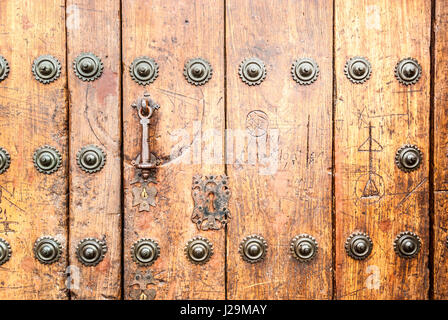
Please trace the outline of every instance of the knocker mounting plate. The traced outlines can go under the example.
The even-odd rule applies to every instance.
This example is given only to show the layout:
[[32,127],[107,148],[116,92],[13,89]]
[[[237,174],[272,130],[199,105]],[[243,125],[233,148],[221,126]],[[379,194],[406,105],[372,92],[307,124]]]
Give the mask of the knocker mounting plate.
[[202,175],[195,175],[193,178],[192,195],[195,204],[192,216],[192,222],[196,224],[199,230],[218,230],[228,223],[231,218],[228,207],[228,203],[231,193],[228,184],[228,178],[226,175],[218,176],[205,176],[203,180]]
[[150,152],[149,143],[149,130],[150,120],[155,110],[159,109],[159,105],[154,102],[146,92],[143,97],[131,106],[137,110],[142,128],[141,148],[141,152],[132,163],[136,170],[134,178],[130,183],[131,185],[138,184],[141,186],[137,186],[132,189],[133,197],[133,206],[138,206],[140,211],[149,211],[150,206],[156,207],[156,202],[155,198],[157,194],[157,189],[149,183],[157,184],[155,177],[155,168],[160,165],[160,161],[154,154]]

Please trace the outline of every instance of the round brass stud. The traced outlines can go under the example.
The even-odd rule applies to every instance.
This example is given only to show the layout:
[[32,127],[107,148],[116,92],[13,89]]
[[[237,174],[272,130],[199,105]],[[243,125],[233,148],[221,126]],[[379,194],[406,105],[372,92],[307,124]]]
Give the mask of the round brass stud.
[[309,85],[313,83],[318,77],[319,73],[319,68],[317,63],[313,59],[309,58],[303,58],[295,61],[292,65],[291,71],[293,79],[298,83],[302,85]]
[[406,144],[397,150],[395,158],[395,163],[399,169],[405,172],[410,172],[418,169],[422,162],[423,154],[418,147],[414,145]]
[[266,77],[266,69],[265,65],[263,61],[257,58],[247,58],[243,60],[239,67],[239,75],[242,81],[247,84],[251,86],[255,85],[259,85]]
[[37,170],[42,173],[49,174],[53,173],[59,169],[62,163],[62,158],[58,150],[51,146],[46,145],[39,148],[35,151],[33,158],[34,164]]
[[186,79],[189,83],[197,86],[206,84],[210,80],[212,76],[213,70],[210,63],[206,60],[202,58],[193,58],[186,62],[184,68],[184,75]]
[[158,72],[159,68],[157,64],[154,59],[144,56],[136,58],[131,64],[129,70],[132,79],[139,84],[144,86],[149,84],[155,81],[158,76]]
[[267,253],[268,246],[266,240],[261,236],[253,234],[255,235],[250,235],[244,238],[240,244],[239,248],[239,252],[244,261],[251,263],[258,263],[264,259]]
[[421,246],[421,241],[418,235],[410,231],[406,231],[399,234],[394,241],[394,250],[400,257],[410,259],[415,257],[419,253]]
[[11,258],[12,252],[10,244],[5,240],[1,238],[0,239],[0,265],[2,265],[4,264]]
[[73,68],[75,73],[77,77],[83,81],[94,81],[102,75],[103,71],[103,64],[100,58],[95,55],[96,54],[90,53],[82,53],[77,57],[76,57],[73,63]]
[[0,174],[1,174],[7,171],[10,166],[11,160],[10,154],[7,151],[7,150],[1,147],[0,148]]
[[0,82],[7,78],[7,77],[9,73],[9,65],[7,60],[2,56],[0,56]]
[[50,55],[43,55],[35,59],[32,67],[32,71],[35,77],[35,79],[44,84],[48,84],[58,79],[61,73],[61,65],[58,59]]
[[36,259],[43,264],[51,264],[59,260],[61,256],[62,252],[62,247],[59,241],[52,237],[47,236],[43,236],[36,240],[33,250]]
[[197,236],[188,241],[185,247],[185,253],[187,257],[192,263],[200,265],[207,263],[210,259],[213,254],[213,244],[209,240],[201,236]]
[[103,260],[105,255],[107,252],[107,247],[106,243],[97,239],[93,238],[86,238],[81,240],[78,245],[76,249],[77,258],[83,265],[88,266],[95,266],[99,264]]
[[346,61],[344,72],[348,79],[353,83],[360,84],[366,82],[370,78],[372,71],[370,62],[366,58],[362,57],[354,57]]
[[104,151],[100,147],[93,145],[88,145],[81,148],[77,153],[76,157],[78,166],[84,171],[88,173],[94,173],[99,171],[103,168],[106,161],[106,155]]
[[156,240],[145,238],[139,240],[134,243],[131,249],[131,255],[133,260],[137,265],[144,266],[149,266],[153,264],[158,258],[160,254],[160,248]]
[[401,83],[405,85],[411,85],[417,83],[421,76],[422,72],[422,68],[416,59],[411,58],[407,58],[398,62],[395,68],[395,76],[397,80]]
[[290,249],[292,256],[300,262],[308,262],[314,259],[316,255],[318,250],[318,246],[317,242],[314,237],[307,234],[301,234],[296,236],[291,240]]
[[347,255],[354,259],[359,260],[363,260],[367,258],[371,254],[373,246],[373,242],[369,236],[365,233],[361,232],[353,232],[347,239],[345,243],[345,248]]

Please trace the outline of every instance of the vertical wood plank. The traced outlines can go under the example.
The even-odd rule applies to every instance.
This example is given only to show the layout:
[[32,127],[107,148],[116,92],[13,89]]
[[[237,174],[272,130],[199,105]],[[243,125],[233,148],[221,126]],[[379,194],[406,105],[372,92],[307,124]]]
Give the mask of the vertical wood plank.
[[[119,299],[121,295],[121,100],[120,11],[120,0],[109,1],[67,0],[67,11],[68,85],[70,97],[70,258],[71,268],[78,268],[79,284],[71,288],[71,299]],[[80,53],[90,52],[101,58],[104,68],[102,76],[91,82],[84,82],[75,75],[73,68],[73,61]],[[96,266],[85,266],[78,261],[76,251],[77,244],[84,238],[94,238],[106,242],[108,250],[103,261]],[[77,163],[77,153],[82,147],[93,144],[101,148],[106,154],[106,162],[101,171],[90,174],[81,170]]]
[[[125,270],[124,290],[126,299],[146,298],[153,299],[223,299],[225,295],[224,270],[224,230],[199,232],[191,220],[193,209],[193,200],[191,195],[192,179],[195,174],[220,175],[224,173],[223,149],[224,123],[224,37],[223,0],[212,0],[178,1],[172,0],[124,0],[123,5],[123,113],[124,139],[124,184],[125,230],[124,252]],[[130,185],[135,172],[131,163],[141,151],[141,128],[136,111],[130,106],[147,91],[160,107],[154,114],[150,128],[150,149],[165,163],[156,170],[157,189],[156,206],[147,211],[139,212],[137,207],[132,206],[132,189],[136,185]],[[159,74],[155,82],[145,87],[139,85],[130,78],[129,68],[134,59],[142,56],[153,58],[159,64]],[[191,264],[185,256],[184,247],[188,240],[197,235],[202,235],[214,244],[214,255],[207,264],[200,266]],[[130,252],[132,244],[141,238],[150,238],[159,242],[160,256],[151,267],[138,267],[132,260]],[[199,56],[209,61],[213,68],[213,76],[207,84],[197,87],[188,83],[184,77],[183,72],[185,61]],[[210,161],[205,152],[208,148],[217,151],[216,161]],[[148,285],[135,279],[139,274],[149,276]]]
[[[347,1],[335,0],[335,72],[336,78],[335,153],[336,235],[336,299],[428,299],[429,274],[428,269],[429,236],[428,213],[428,184],[430,85],[430,42],[431,2],[423,0],[393,1],[381,0]],[[356,261],[346,255],[344,245],[347,238],[354,230],[369,233],[374,243],[372,253],[366,260]],[[422,165],[417,171],[406,173],[398,169],[394,162],[396,150],[405,144],[416,144],[424,154]],[[395,254],[393,244],[396,235],[407,230],[414,232],[420,236],[422,243],[421,251],[415,259],[404,259]],[[372,65],[372,77],[363,84],[353,84],[345,77],[344,68],[346,60],[354,56],[365,56]],[[394,69],[399,60],[408,57],[416,58],[422,67],[422,76],[415,85],[407,86],[401,84],[394,78]],[[378,192],[366,195],[363,191],[369,179],[370,172]],[[361,147],[370,137],[375,146],[369,150]]]
[[[331,159],[332,127],[332,1],[254,1],[227,0],[226,6],[227,90],[227,155],[228,171],[233,198],[230,207],[233,218],[228,227],[228,299],[329,299],[332,295]],[[259,234],[267,240],[269,248],[265,260],[252,265],[243,261],[238,252],[241,239],[251,234]],[[243,58],[256,57],[266,62],[267,77],[260,85],[250,87],[241,81],[238,74],[238,68]],[[300,263],[290,255],[290,240],[303,232],[316,238],[319,248],[316,258],[308,263]],[[314,59],[319,65],[320,73],[316,82],[308,86],[301,86],[292,79],[291,66],[295,59],[306,57]],[[251,113],[257,109],[258,118],[252,119]]]
[[447,262],[448,252],[448,217],[447,213],[448,207],[448,150],[447,146],[448,130],[448,108],[447,104],[448,98],[448,62],[446,58],[448,53],[448,4],[446,1],[436,0],[435,5],[434,28],[434,38],[435,42],[434,51],[434,145],[434,217],[433,221],[434,235],[434,260],[433,264],[434,280],[434,299],[448,299],[448,266]]
[[[64,0],[46,0],[35,2],[13,1],[0,1],[0,54],[8,60],[10,68],[9,76],[0,83],[0,145],[11,154],[11,167],[0,176],[0,237],[8,241],[12,248],[12,258],[0,267],[0,299],[66,299],[65,280],[67,238],[67,118],[65,56],[65,13]],[[60,61],[62,68],[60,78],[53,83],[45,85],[35,80],[31,70],[34,59],[47,54],[52,55]],[[59,261],[51,265],[43,265],[34,258],[33,249],[34,243],[40,236],[51,236],[59,240],[63,249],[63,254]],[[58,171],[49,175],[38,172],[33,165],[33,155],[35,150],[44,145],[50,145],[58,149],[62,156],[62,166]]]

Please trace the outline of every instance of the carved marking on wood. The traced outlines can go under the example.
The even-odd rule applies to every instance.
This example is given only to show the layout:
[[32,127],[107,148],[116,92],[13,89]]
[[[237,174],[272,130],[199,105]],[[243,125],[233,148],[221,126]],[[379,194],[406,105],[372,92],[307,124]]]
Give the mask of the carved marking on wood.
[[381,152],[383,149],[382,145],[372,136],[372,129],[373,127],[370,122],[368,127],[369,131],[369,134],[367,139],[359,146],[358,151],[361,152],[369,152],[369,164],[368,173],[360,176],[357,180],[355,186],[355,193],[358,199],[366,200],[370,203],[374,202],[379,201],[384,194],[384,184],[383,177],[375,172],[373,166],[373,152]]
[[266,113],[260,110],[253,110],[247,114],[246,121],[246,127],[250,135],[254,137],[260,137],[266,134],[268,127],[269,123],[269,119]]

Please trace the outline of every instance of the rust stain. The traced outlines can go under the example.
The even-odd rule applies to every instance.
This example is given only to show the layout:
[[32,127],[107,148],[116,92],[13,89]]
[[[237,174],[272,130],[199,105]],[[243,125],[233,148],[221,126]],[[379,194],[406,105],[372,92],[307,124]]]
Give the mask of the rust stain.
[[95,88],[97,97],[97,101],[101,104],[106,105],[106,98],[109,96],[117,96],[117,87],[118,89],[117,80],[118,78],[116,73],[113,72],[107,68],[105,68],[103,74],[98,80],[93,83],[93,87]]

